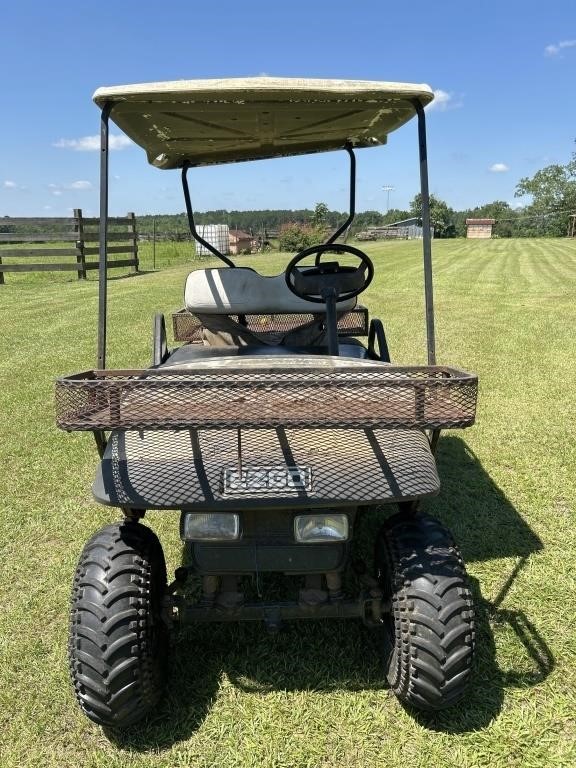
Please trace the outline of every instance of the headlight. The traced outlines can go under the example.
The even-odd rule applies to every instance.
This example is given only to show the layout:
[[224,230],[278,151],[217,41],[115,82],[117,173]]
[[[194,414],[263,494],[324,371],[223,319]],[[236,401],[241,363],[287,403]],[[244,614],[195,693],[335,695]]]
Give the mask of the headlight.
[[300,515],[295,517],[294,522],[294,533],[296,541],[300,542],[317,543],[321,542],[346,541],[348,538],[349,530],[348,517],[344,514],[314,514],[310,515]]
[[210,513],[206,514],[198,513],[185,513],[183,519],[181,537],[185,540],[222,541],[239,539],[240,535],[240,530],[239,515],[234,513]]

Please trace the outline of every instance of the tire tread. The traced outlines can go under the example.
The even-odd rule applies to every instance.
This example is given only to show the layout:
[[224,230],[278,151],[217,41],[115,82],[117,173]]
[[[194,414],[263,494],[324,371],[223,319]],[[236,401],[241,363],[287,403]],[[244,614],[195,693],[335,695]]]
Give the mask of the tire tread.
[[461,554],[448,530],[438,521],[428,515],[419,513],[410,518],[398,513],[386,521],[378,537],[376,549],[376,561],[385,593],[392,601],[392,616],[388,628],[387,676],[393,691],[402,702],[426,710],[439,710],[454,705],[465,693],[474,652],[475,635],[474,610],[471,591]]
[[135,522],[126,521],[106,526],[95,534],[87,543],[79,559],[72,590],[68,653],[71,678],[77,700],[86,716],[100,725],[119,728],[128,727],[144,717],[158,702],[162,693],[164,674],[163,664],[166,654],[167,631],[160,617],[161,603],[166,584],[166,568],[160,543],[150,528]]

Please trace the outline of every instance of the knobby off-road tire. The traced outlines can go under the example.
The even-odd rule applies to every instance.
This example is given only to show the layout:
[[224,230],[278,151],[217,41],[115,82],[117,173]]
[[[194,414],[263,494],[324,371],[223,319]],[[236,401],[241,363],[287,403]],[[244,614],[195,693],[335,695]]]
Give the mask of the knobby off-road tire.
[[422,514],[411,517],[399,514],[390,518],[382,527],[376,543],[376,563],[379,579],[386,597],[392,601],[391,615],[384,620],[386,638],[385,661],[387,678],[394,693],[403,703],[425,710],[439,710],[452,706],[464,695],[470,674],[475,638],[473,601],[462,557],[448,530],[432,517]]
[[166,567],[160,542],[150,529],[136,522],[119,522],[103,528],[88,541],[80,557],[73,584],[69,646],[70,673],[78,702],[86,716],[103,727],[124,728],[138,722],[158,703],[163,691],[168,636],[167,629],[161,618],[161,607],[166,584]]

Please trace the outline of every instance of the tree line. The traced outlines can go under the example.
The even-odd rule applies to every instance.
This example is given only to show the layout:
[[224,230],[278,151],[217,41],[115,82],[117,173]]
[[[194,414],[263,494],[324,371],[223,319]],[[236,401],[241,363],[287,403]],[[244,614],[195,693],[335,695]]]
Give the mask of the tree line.
[[[537,171],[534,176],[520,179],[516,187],[515,197],[531,196],[531,202],[521,207],[513,207],[507,202],[498,200],[468,209],[457,211],[433,194],[430,200],[431,222],[435,230],[435,237],[445,238],[466,236],[466,218],[495,218],[494,236],[505,237],[566,236],[570,215],[576,213],[576,151],[566,165],[554,164]],[[222,209],[195,213],[196,224],[228,224],[231,229],[238,229],[265,238],[269,232],[277,233],[290,227],[294,234],[294,227],[315,230],[333,230],[346,220],[347,212],[331,210],[322,201],[313,209],[274,209],[243,211]],[[351,235],[370,227],[386,225],[421,215],[421,199],[418,193],[410,203],[409,210],[392,209],[383,213],[374,209],[356,213]],[[138,227],[140,234],[151,235],[153,230],[166,236],[175,238],[189,232],[186,213],[177,214],[138,215]],[[8,233],[18,231],[16,225],[11,224],[9,217],[0,218],[0,232]],[[42,224],[43,231],[51,231],[48,224]]]
[[[466,233],[466,218],[488,218],[496,220],[492,235],[499,237],[566,236],[571,215],[576,214],[576,152],[573,152],[570,160],[566,165],[554,164],[537,171],[533,177],[523,177],[516,186],[515,197],[531,197],[531,203],[515,208],[507,202],[498,200],[464,210],[455,210],[438,197],[430,195],[430,215],[436,238],[464,237]],[[345,221],[347,213],[331,210],[323,203],[318,203],[314,209],[241,211],[209,211],[196,214],[197,224],[226,223],[233,229],[240,229],[256,235],[291,228],[294,235],[294,224],[306,228],[334,229]],[[421,197],[417,193],[406,210],[392,209],[385,213],[375,210],[369,210],[358,213],[353,221],[352,235],[369,227],[383,226],[421,215]],[[140,232],[151,231],[154,217],[157,231],[183,231],[188,228],[185,213],[169,216],[139,217]]]

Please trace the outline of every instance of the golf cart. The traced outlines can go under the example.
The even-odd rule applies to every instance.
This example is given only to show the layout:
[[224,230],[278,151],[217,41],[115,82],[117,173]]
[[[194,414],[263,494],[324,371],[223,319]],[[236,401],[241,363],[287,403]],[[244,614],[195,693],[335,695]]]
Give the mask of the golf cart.
[[[156,83],[98,89],[93,99],[101,109],[101,208],[99,284],[98,368],[58,379],[56,386],[57,423],[64,431],[92,431],[100,457],[92,492],[97,502],[121,509],[122,519],[98,531],[84,547],[74,579],[69,644],[70,672],[78,701],[86,716],[102,725],[124,729],[155,708],[164,690],[170,631],[196,622],[260,621],[274,632],[286,621],[308,619],[356,619],[378,628],[386,676],[394,692],[404,704],[431,711],[454,705],[466,690],[474,648],[474,609],[463,561],[453,538],[441,523],[419,510],[420,500],[439,493],[439,481],[434,454],[441,429],[470,427],[475,417],[477,376],[435,363],[429,207],[424,106],[434,98],[429,86],[381,82],[256,78]],[[183,309],[173,316],[175,339],[185,342],[169,350],[164,317],[155,316],[151,366],[133,371],[106,368],[108,176],[109,118],[146,151],[150,163],[162,169],[180,169],[192,237],[225,265],[193,270],[186,279]],[[336,150],[346,153],[350,168],[350,210],[346,221],[323,242],[294,255],[283,274],[268,277],[234,262],[196,231],[187,176],[190,167]],[[340,242],[355,214],[355,150],[384,144],[388,134],[416,116],[418,121],[422,206],[427,366],[391,365],[383,324],[356,302],[375,274],[372,259],[357,247]],[[178,511],[186,556],[168,584],[162,547],[155,533],[141,522],[147,510]],[[371,556],[362,559],[354,548],[366,517],[377,510],[382,519]],[[259,584],[272,575],[298,585],[291,599],[262,599]]]

